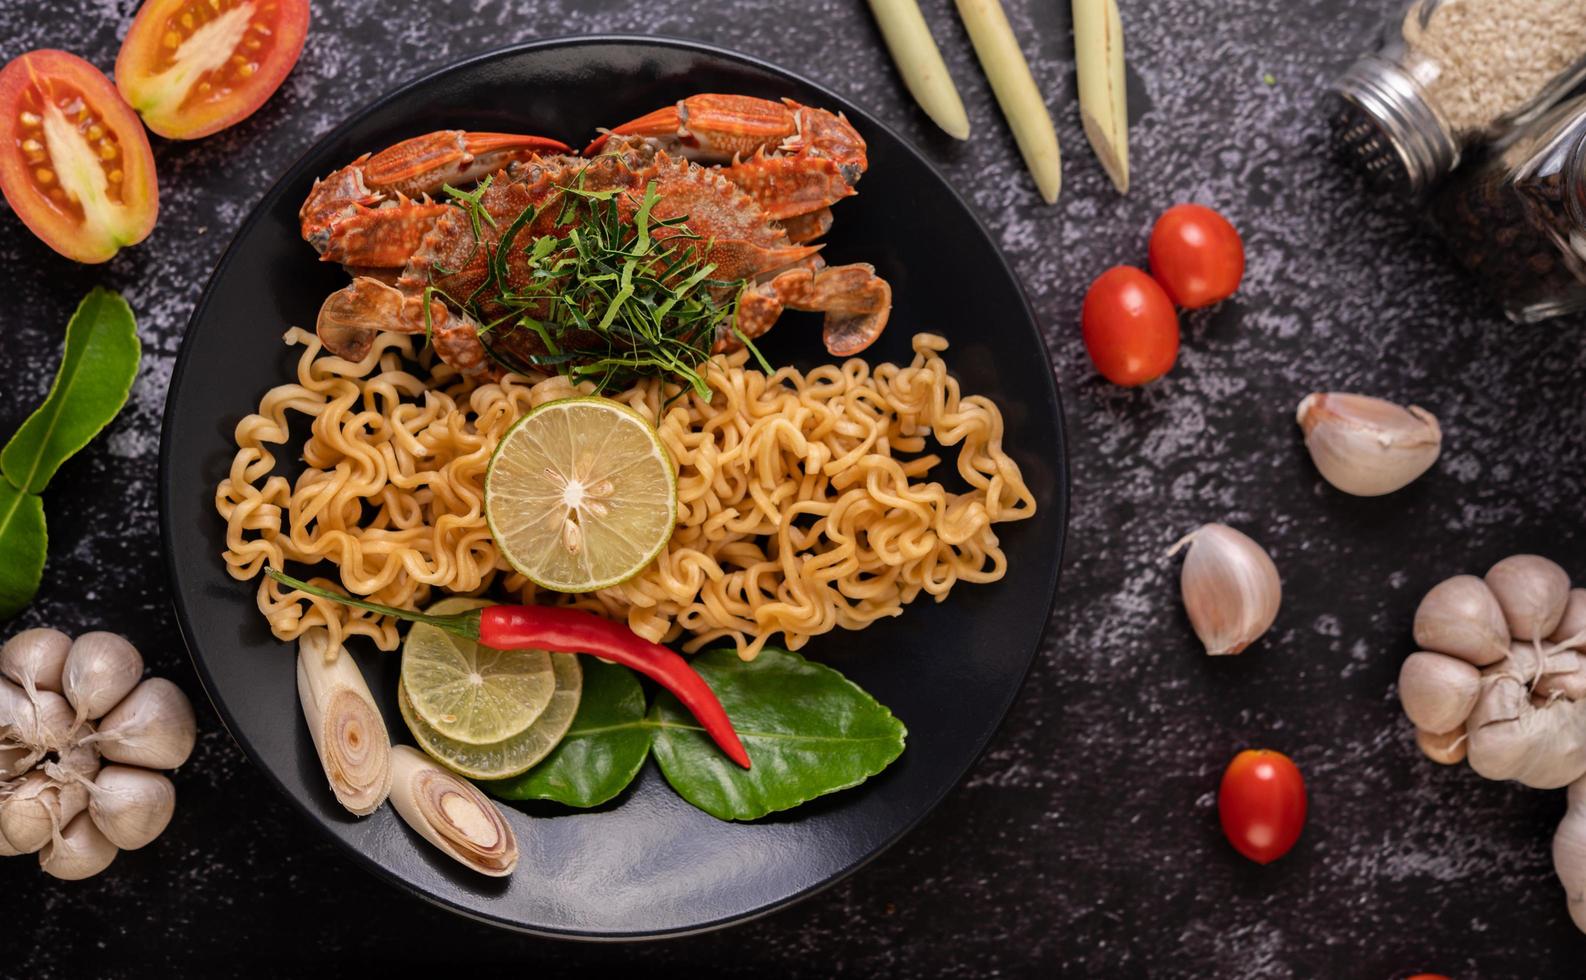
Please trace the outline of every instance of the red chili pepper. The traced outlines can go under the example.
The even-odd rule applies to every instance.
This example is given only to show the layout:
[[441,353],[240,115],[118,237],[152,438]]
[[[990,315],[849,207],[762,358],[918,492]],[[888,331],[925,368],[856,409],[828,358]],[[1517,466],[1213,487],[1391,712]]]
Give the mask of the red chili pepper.
[[679,655],[666,647],[643,639],[626,626],[584,611],[560,607],[495,605],[453,615],[435,616],[403,610],[349,597],[298,580],[271,568],[264,569],[271,578],[307,594],[413,622],[422,622],[498,650],[539,649],[552,652],[589,654],[626,666],[648,677],[678,698],[727,756],[743,768],[751,769],[751,761],[722,705],[704,679]]

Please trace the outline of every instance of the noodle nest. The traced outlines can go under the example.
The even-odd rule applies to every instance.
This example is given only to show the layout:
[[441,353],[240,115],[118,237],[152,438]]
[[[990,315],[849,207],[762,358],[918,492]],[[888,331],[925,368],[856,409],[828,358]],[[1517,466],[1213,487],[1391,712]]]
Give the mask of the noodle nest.
[[[834,628],[861,629],[927,593],[940,602],[959,581],[992,582],[1004,576],[1007,564],[992,525],[1033,516],[1037,504],[1004,448],[1002,414],[987,397],[962,394],[940,355],[948,343],[937,334],[915,334],[912,363],[869,365],[858,358],[804,372],[785,367],[770,375],[746,367],[746,351],[713,358],[705,372],[712,398],[650,379],[614,396],[653,422],[678,469],[678,528],[652,565],[623,584],[577,597],[542,593],[501,558],[485,521],[483,484],[492,451],[511,424],[536,405],[590,391],[556,375],[473,382],[414,346],[414,337],[386,332],[356,364],[324,353],[314,333],[293,327],[284,340],[301,348],[294,382],[272,388],[235,430],[237,452],[214,500],[227,525],[224,558],[233,577],[243,581],[289,562],[333,564],[334,577],[318,580],[383,604],[416,609],[445,594],[510,593],[525,602],[556,601],[599,612],[658,642],[684,638],[685,651],[727,641],[749,660],[778,632],[791,650]],[[256,600],[275,637],[289,641],[318,625],[338,644],[348,635],[368,635],[381,649],[394,650],[401,641],[393,619],[310,597],[262,576]],[[277,473],[277,448],[288,444],[292,415],[312,420],[296,479]],[[952,492],[927,477],[941,461],[926,438],[951,451],[965,492]]]

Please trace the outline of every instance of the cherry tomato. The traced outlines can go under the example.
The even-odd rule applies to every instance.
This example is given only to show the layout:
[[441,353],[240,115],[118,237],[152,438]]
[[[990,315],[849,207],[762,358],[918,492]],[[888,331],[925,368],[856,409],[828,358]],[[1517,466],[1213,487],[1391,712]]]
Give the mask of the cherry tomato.
[[1082,331],[1087,350],[1098,371],[1111,382],[1125,386],[1144,384],[1166,373],[1175,362],[1179,344],[1179,331],[1177,315],[1167,295],[1153,279],[1141,270],[1128,266],[1116,266],[1101,274],[1090,286],[1082,306]]
[[1243,275],[1245,259],[1242,241],[1236,229],[1219,212],[1197,204],[1180,204],[1169,209],[1160,216],[1152,230],[1149,243],[1149,260],[1151,272],[1174,302],[1184,308],[1200,308],[1220,302],[1233,294]]
[[117,56],[115,73],[118,89],[153,132],[171,139],[196,139],[233,125],[254,113],[280,86],[301,55],[309,20],[309,0],[147,0],[138,12]]
[[23,53],[0,70],[0,191],[27,227],[54,250],[78,262],[97,263],[109,260],[122,246],[140,242],[152,231],[158,211],[158,190],[152,153],[144,129],[107,78],[91,64],[67,52],[46,49]]
[[1217,804],[1223,829],[1231,844],[1245,857],[1266,865],[1286,854],[1298,840],[1306,818],[1307,800],[1302,776],[1292,761],[1283,754],[1268,750],[1246,750],[1237,754],[1223,775]]

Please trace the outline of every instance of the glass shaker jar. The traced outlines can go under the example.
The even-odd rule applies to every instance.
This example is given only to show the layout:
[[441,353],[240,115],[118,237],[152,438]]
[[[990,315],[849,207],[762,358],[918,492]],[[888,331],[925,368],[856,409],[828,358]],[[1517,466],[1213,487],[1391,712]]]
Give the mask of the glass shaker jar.
[[1502,305],[1510,320],[1531,322],[1586,309],[1586,96],[1577,96],[1548,111],[1469,164],[1435,192],[1429,203],[1430,216],[1461,262]]
[[1415,0],[1387,23],[1380,50],[1357,61],[1333,86],[1341,105],[1335,122],[1340,141],[1374,181],[1396,191],[1419,195],[1455,168],[1466,148],[1497,138],[1548,108],[1586,76],[1586,0]]

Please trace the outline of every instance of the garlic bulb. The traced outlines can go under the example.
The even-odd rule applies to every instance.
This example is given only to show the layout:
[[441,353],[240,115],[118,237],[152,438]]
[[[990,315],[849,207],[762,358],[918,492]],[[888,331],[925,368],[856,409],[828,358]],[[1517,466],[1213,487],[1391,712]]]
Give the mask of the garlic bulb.
[[81,635],[72,643],[64,664],[61,680],[61,691],[75,709],[75,726],[86,720],[100,718],[122,701],[141,679],[144,667],[143,659],[135,647],[121,636],[107,632],[92,632]]
[[61,880],[82,880],[98,874],[106,869],[119,853],[119,849],[104,836],[87,813],[80,813],[67,824],[63,831],[40,851],[40,865],[43,871]]
[[1467,757],[1467,738],[1465,729],[1462,725],[1449,732],[1438,734],[1417,730],[1416,737],[1417,746],[1431,760],[1443,765],[1456,765]]
[[1298,405],[1297,418],[1313,461],[1324,478],[1337,489],[1358,496],[1378,496],[1399,490],[1427,471],[1440,455],[1441,433],[1436,417],[1416,406],[1404,407],[1375,397],[1338,393],[1311,393]]
[[1422,600],[1415,614],[1413,631],[1417,644],[1424,649],[1459,657],[1478,667],[1498,662],[1508,655],[1510,636],[1503,609],[1495,596],[1483,580],[1471,575],[1457,575],[1433,587]]
[[1570,581],[1567,573],[1556,563],[1537,555],[1521,554],[1511,556],[1496,563],[1486,574],[1485,581],[1503,609],[1511,636],[1518,640],[1543,640],[1556,629],[1564,616],[1570,597]]
[[112,765],[104,768],[88,787],[88,810],[95,824],[114,845],[123,850],[133,850],[149,844],[166,828],[175,812],[175,786],[164,775],[133,766]]
[[176,684],[162,678],[150,677],[139,684],[107,714],[99,722],[95,733],[80,740],[85,743],[95,744],[102,755],[112,761],[154,769],[172,769],[184,764],[196,742],[196,722],[190,701]]
[[1244,534],[1225,525],[1214,523],[1196,529],[1173,546],[1170,556],[1188,545],[1188,550],[1181,573],[1181,597],[1192,625],[1209,655],[1238,654],[1268,630],[1277,616],[1281,598],[1281,583],[1275,565],[1261,546]]
[[339,803],[356,816],[365,816],[377,809],[391,793],[393,775],[389,734],[368,687],[351,654],[339,648],[332,651],[328,632],[321,627],[308,630],[298,639],[297,678],[300,701],[311,737],[332,790]]
[[1482,675],[1474,666],[1462,660],[1432,652],[1417,652],[1407,658],[1401,668],[1398,685],[1399,698],[1406,714],[1417,728],[1429,734],[1439,735],[1461,728],[1474,706],[1481,689]]
[[519,854],[514,832],[497,807],[478,789],[408,745],[392,748],[393,779],[390,798],[397,812],[410,827],[454,859],[477,872],[494,877],[507,876],[515,869]]
[[30,697],[41,691],[60,692],[63,666],[71,645],[71,640],[65,634],[53,629],[35,628],[18,633],[0,646],[0,672],[22,687]]

